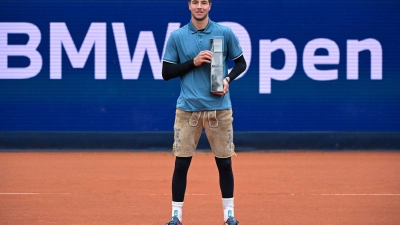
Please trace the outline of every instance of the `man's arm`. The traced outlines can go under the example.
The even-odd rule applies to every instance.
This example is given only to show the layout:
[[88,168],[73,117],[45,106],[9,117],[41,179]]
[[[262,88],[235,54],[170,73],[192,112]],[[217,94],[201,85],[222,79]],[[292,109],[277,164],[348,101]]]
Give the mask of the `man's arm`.
[[165,81],[167,81],[174,78],[179,77],[184,75],[195,67],[193,60],[189,60],[184,63],[180,64],[175,64],[164,61],[163,60],[162,71],[162,76]]
[[244,72],[247,66],[246,62],[242,54],[240,57],[234,60],[235,65],[227,77],[229,77],[229,82],[233,81],[236,78],[243,72]]
[[193,59],[189,60],[184,63],[180,64],[175,64],[164,61],[163,62],[162,75],[164,80],[166,81],[173,78],[179,77],[184,75],[197,66],[199,66],[203,64],[204,63],[210,63],[212,58],[212,54],[211,52],[206,50],[207,51],[202,51]]

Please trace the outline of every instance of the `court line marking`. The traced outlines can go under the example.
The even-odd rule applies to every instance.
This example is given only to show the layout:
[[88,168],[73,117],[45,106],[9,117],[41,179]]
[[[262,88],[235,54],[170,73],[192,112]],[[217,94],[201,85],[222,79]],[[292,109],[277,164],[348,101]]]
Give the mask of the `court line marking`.
[[[400,196],[400,194],[398,193],[358,193],[360,194],[352,193],[335,193],[337,194],[331,193],[332,194],[325,193],[321,193],[323,194],[263,194],[261,195],[273,196]],[[60,195],[85,194],[89,194],[87,193],[51,193],[29,192],[2,192],[4,193],[0,193],[0,195]],[[144,196],[171,196],[171,194],[154,194],[148,193],[150,194],[129,194],[127,195]],[[210,196],[219,195],[217,194],[209,194],[193,193],[189,193],[185,195],[194,196]],[[260,194],[255,193],[253,194],[237,194],[237,196],[252,195],[260,195]],[[89,193],[92,194],[115,194],[113,193]],[[121,193],[116,193],[119,194]]]
[[[324,196],[400,196],[400,194],[317,194],[315,195]],[[312,195],[314,194],[309,194]]]
[[11,192],[9,193],[0,193],[0,195],[70,195],[73,193],[33,193],[35,192],[29,193],[30,192],[26,193],[23,193]]

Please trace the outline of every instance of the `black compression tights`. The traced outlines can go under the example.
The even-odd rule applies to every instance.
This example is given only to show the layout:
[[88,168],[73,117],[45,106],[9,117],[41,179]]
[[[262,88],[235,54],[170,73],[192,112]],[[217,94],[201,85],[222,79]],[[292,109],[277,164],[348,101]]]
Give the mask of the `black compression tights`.
[[[191,163],[192,157],[176,157],[174,171],[172,181],[172,201],[177,202],[183,202],[184,200],[185,193],[187,181],[187,174]],[[216,164],[218,168],[219,174],[219,179],[220,187],[222,195],[222,198],[232,198],[234,191],[234,178],[232,168],[232,163],[231,158],[215,158]]]

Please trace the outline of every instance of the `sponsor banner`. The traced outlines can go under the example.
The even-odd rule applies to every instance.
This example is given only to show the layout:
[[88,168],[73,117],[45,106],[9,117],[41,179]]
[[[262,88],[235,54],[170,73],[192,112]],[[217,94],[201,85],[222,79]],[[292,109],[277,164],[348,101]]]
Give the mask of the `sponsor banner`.
[[[191,16],[185,1],[30,1],[15,0],[0,2],[0,131],[172,131],[176,102],[180,89],[179,78],[165,82],[161,77],[162,61],[166,42],[171,32],[188,23]],[[234,116],[234,126],[237,131],[332,131],[400,132],[400,62],[398,38],[400,34],[400,4],[394,1],[291,1],[214,1],[210,13],[212,20],[232,28],[238,38],[248,65],[247,70],[230,85]]]

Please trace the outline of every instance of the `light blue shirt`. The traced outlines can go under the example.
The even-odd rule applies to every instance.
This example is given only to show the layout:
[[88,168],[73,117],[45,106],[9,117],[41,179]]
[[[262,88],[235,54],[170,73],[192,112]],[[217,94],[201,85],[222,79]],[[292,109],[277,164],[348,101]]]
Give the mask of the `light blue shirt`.
[[[191,22],[177,30],[173,31],[169,37],[164,55],[163,61],[176,64],[180,64],[193,59],[197,56],[200,51],[206,50],[210,50],[210,39],[217,36],[221,36],[224,38],[223,43],[223,60],[225,64],[224,69],[225,77],[228,73],[228,57],[233,60],[238,58],[243,54],[237,38],[229,27],[221,25],[210,20],[204,31],[198,31]],[[185,75],[180,77],[181,92],[177,102],[177,107],[185,111],[216,110],[232,109],[229,92],[222,96],[215,95],[211,93],[210,78],[210,63],[204,63],[200,66],[196,67]]]

